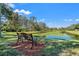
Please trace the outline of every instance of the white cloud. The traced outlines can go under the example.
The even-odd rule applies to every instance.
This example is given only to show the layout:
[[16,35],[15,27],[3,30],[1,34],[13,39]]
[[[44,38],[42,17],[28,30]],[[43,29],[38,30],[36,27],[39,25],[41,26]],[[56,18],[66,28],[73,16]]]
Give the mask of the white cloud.
[[31,14],[32,12],[31,13],[28,9],[27,11],[23,9],[19,11],[21,12],[19,13],[23,13],[27,15]]
[[13,8],[15,7],[15,5],[11,3],[8,4],[8,5]]
[[75,18],[77,19],[64,19],[64,21],[75,21],[73,22],[79,21],[79,18]]
[[75,19],[75,21],[79,21],[79,19]]
[[37,20],[40,22],[45,22],[45,18],[41,18],[43,19]]
[[14,10],[14,12],[19,12],[19,9],[15,9],[17,10]]
[[21,10],[19,11],[23,13],[27,12],[23,9]]
[[64,21],[73,21],[73,19],[64,19]]
[[21,14],[26,14],[27,15],[32,14],[32,12],[28,10],[20,9],[22,10],[17,9],[13,11],[16,12],[17,12]]
[[32,13],[33,12],[31,12],[27,10],[27,11],[24,13],[28,15]]

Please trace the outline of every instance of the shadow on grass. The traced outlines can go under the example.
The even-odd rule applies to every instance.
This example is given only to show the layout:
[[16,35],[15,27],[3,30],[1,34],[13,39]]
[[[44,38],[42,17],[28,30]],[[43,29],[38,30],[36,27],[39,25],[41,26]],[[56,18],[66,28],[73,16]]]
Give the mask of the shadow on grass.
[[[63,43],[59,42],[60,43],[56,42],[53,42],[49,44],[47,43],[45,44],[47,44],[45,48],[41,51],[41,55],[44,56],[59,56],[60,54],[60,52],[61,54],[63,50],[66,50],[70,48],[70,49],[75,48],[79,48],[79,43],[71,42],[61,42]],[[70,53],[70,52],[69,51],[69,53]],[[72,53],[71,54],[72,56]]]
[[15,36],[5,36],[7,37],[0,38],[0,43],[6,43],[7,42],[8,43],[17,41],[17,37]]

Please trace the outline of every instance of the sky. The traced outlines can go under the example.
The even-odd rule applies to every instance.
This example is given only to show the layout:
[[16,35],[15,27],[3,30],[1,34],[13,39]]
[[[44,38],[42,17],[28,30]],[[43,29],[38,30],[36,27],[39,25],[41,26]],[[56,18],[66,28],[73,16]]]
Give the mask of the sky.
[[57,27],[57,28],[70,26],[71,24],[75,24],[79,23],[79,4],[77,3],[18,3],[14,4],[9,4],[13,9],[14,12],[18,12],[19,14],[24,15],[29,17],[32,16],[36,16],[38,21],[41,21],[46,23],[48,25],[46,26],[53,27]]

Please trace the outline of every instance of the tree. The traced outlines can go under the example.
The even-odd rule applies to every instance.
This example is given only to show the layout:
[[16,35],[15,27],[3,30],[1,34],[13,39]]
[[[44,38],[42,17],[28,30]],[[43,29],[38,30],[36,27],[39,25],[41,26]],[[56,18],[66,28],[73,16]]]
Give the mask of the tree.
[[45,23],[43,22],[39,22],[39,27],[41,31],[43,31],[47,29],[47,27]]
[[9,15],[11,15],[12,9],[8,4],[1,3],[0,6],[0,38],[1,36],[1,17],[3,16],[7,18],[8,18]]
[[27,31],[28,29],[28,25],[29,27],[28,22],[28,17],[27,17],[23,15],[19,15],[18,17],[18,21],[19,27],[18,26],[19,30],[23,31]]
[[36,31],[40,31],[39,23],[37,22],[37,18],[35,16],[31,16],[30,19],[31,30]]
[[30,22],[30,26],[32,31],[35,31],[35,27],[36,17],[35,16],[31,16],[29,22]]
[[69,26],[68,25],[67,29],[73,30],[78,28],[79,30],[79,24],[73,24]]
[[20,24],[19,21],[19,17],[18,13],[12,13],[12,15],[10,15],[9,20],[10,18],[9,23],[10,29],[12,29],[14,31],[18,31],[19,29]]

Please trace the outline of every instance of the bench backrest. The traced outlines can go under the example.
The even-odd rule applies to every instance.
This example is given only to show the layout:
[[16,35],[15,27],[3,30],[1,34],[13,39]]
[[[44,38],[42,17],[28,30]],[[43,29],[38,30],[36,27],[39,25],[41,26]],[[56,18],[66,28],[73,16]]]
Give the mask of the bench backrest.
[[33,38],[32,34],[22,33],[17,33],[18,37],[18,39],[22,39],[23,38],[27,40],[33,40]]

